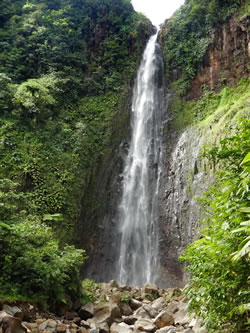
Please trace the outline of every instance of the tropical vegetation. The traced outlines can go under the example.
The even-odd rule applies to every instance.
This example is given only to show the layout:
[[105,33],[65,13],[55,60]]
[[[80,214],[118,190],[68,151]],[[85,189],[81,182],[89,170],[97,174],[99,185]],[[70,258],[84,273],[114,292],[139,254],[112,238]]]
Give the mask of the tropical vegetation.
[[216,182],[205,194],[200,200],[206,212],[202,222],[203,228],[199,238],[194,243],[190,244],[180,259],[188,263],[187,269],[191,274],[187,291],[190,308],[202,317],[205,322],[209,332],[220,331],[224,328],[228,328],[235,332],[246,332],[249,325],[248,312],[250,308],[249,299],[250,239],[249,219],[250,215],[249,193],[250,181],[250,120],[242,119],[240,123],[236,126],[234,135],[221,140],[220,144],[204,151],[203,156],[217,167]]
[[0,5],[0,114],[0,178],[0,297],[16,299],[31,298],[45,299],[52,303],[58,301],[66,302],[70,296],[73,300],[80,293],[79,270],[85,258],[84,251],[75,249],[72,244],[76,244],[76,225],[82,209],[82,199],[96,170],[96,166],[101,163],[104,156],[110,153],[110,146],[115,129],[116,119],[121,112],[130,90],[143,49],[152,29],[151,22],[142,15],[135,12],[129,0],[53,0],[48,1],[36,0],[19,0],[15,1],[3,0]]
[[[223,23],[235,13],[240,7],[244,14],[249,10],[250,6],[249,0],[244,1],[238,0],[186,0],[183,6],[180,7],[168,21],[167,19],[162,29],[161,37],[163,45],[163,53],[166,66],[166,78],[174,89],[184,96],[188,91],[191,82],[194,78],[197,72],[198,64],[202,61],[210,43],[212,29],[218,24]],[[173,77],[173,72],[178,73],[177,77]],[[242,6],[242,2],[244,2],[244,9]]]

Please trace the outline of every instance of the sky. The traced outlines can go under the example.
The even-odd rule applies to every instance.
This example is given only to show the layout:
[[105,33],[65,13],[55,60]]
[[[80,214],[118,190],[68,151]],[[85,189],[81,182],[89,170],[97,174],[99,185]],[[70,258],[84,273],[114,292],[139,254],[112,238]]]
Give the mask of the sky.
[[132,0],[132,3],[136,11],[141,12],[145,15],[151,20],[154,25],[158,25],[162,23],[173,14],[175,10],[179,8],[184,2],[184,0]]

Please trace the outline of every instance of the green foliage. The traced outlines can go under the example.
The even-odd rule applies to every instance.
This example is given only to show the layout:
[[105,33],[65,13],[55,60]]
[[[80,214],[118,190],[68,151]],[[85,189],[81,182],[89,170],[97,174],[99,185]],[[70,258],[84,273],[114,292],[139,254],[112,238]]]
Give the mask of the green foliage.
[[222,129],[221,122],[225,125],[234,119],[235,115],[246,116],[249,111],[249,101],[250,95],[249,90],[250,80],[242,79],[239,84],[231,88],[227,87],[223,88],[220,93],[216,94],[211,92],[205,91],[203,96],[197,101],[187,101],[176,94],[171,98],[169,108],[169,109],[174,118],[169,123],[170,127],[176,130],[182,130],[188,126],[193,125],[201,125],[201,127],[211,127],[215,128],[218,122],[218,128]]
[[77,81],[77,85],[67,82],[67,86],[71,86],[70,96],[81,93],[96,94],[107,89],[113,89],[124,83],[126,79],[131,79],[135,72],[138,57],[144,45],[140,39],[149,36],[151,32],[151,24],[149,20],[133,11],[132,5],[128,1],[120,0],[107,0],[103,1],[93,0],[74,1],[71,5],[63,0],[57,1],[57,5],[48,3],[42,3],[38,0],[32,0],[23,5],[22,9],[7,18],[1,31],[3,50],[0,54],[1,65],[0,70],[8,74],[18,83],[52,73],[59,72],[73,81]]
[[[216,24],[224,22],[235,13],[241,4],[241,0],[230,0],[226,1],[220,0],[186,0],[183,6],[178,10],[174,14],[165,24],[162,29],[163,53],[166,65],[166,71],[168,80],[179,95],[185,95],[189,88],[191,80],[195,77],[199,62],[202,60],[209,46],[212,27]],[[177,72],[178,78],[172,77],[173,71]]]
[[243,16],[247,14],[249,15],[250,13],[250,0],[246,0],[241,7],[238,13],[237,14],[237,18],[238,20]]
[[121,302],[129,304],[131,302],[132,296],[124,293],[120,293]]
[[[14,95],[13,101],[14,105],[19,106],[18,111],[15,111],[16,115],[18,113],[24,114],[24,118],[28,114],[34,114],[39,113],[46,112],[51,106],[56,104],[56,101],[53,95],[59,89],[55,88],[59,80],[52,74],[46,75],[38,79],[29,79],[28,81],[24,82],[18,86],[16,91]],[[46,115],[48,118],[48,111]]]
[[82,287],[81,298],[81,302],[82,304],[86,304],[89,302],[94,302],[96,299],[96,293],[100,288],[100,284],[97,283],[92,280],[88,279],[86,279],[82,281]]
[[19,298],[22,297],[38,297],[45,298],[52,304],[58,301],[66,302],[66,295],[71,295],[71,297],[78,297],[80,290],[78,279],[80,265],[83,263],[84,250],[77,250],[72,246],[66,246],[61,250],[50,227],[40,222],[37,218],[30,216],[24,218],[20,217],[19,223],[6,224],[1,222],[0,227],[0,242],[1,252],[0,263],[1,275],[0,280],[1,292],[1,296],[6,295]]
[[249,193],[250,177],[248,163],[248,156],[250,149],[250,121],[245,119],[241,123],[234,135],[221,141],[219,146],[205,152],[206,157],[220,164],[221,171],[217,173],[217,183],[201,198],[201,204],[207,208],[203,222],[204,226],[199,239],[187,247],[180,260],[188,262],[187,270],[192,274],[187,292],[190,308],[200,314],[206,323],[209,332],[219,332],[225,325],[230,324],[232,332],[242,332],[247,330],[249,291],[249,226],[245,216],[249,211]]
[[[1,289],[5,296],[20,298],[45,296],[49,300],[65,300],[65,294],[75,297],[79,290],[79,266],[82,262],[82,252],[66,245],[75,241],[73,235],[82,209],[83,197],[89,189],[91,180],[102,161],[110,152],[113,142],[117,145],[120,135],[113,135],[122,126],[116,116],[121,113],[122,104],[129,92],[129,85],[133,79],[146,41],[151,33],[152,25],[143,15],[135,13],[129,0],[73,0],[69,2],[64,0],[48,1],[32,0],[28,1],[22,0],[13,1],[3,0],[0,5],[0,108],[1,112],[0,129],[0,219],[1,223],[0,243],[5,242],[4,251],[0,251]],[[19,240],[13,247],[14,237]]]

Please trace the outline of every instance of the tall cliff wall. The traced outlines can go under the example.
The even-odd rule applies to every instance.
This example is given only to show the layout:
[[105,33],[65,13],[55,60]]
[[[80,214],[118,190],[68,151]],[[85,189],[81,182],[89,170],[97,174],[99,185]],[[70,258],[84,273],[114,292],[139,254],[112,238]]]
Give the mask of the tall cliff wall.
[[[164,145],[164,165],[161,207],[160,212],[160,247],[162,267],[161,271],[162,279],[166,281],[168,286],[184,286],[186,279],[184,268],[178,261],[178,257],[183,251],[185,247],[197,237],[200,228],[199,222],[202,217],[202,211],[195,197],[200,198],[212,183],[215,178],[214,166],[210,165],[199,156],[205,144],[214,144],[231,132],[239,117],[250,117],[249,85],[242,88],[226,88],[225,85],[233,86],[243,78],[249,77],[250,54],[249,27],[249,15],[245,15],[238,20],[234,16],[224,24],[218,25],[212,30],[211,41],[203,59],[198,66],[196,75],[191,83],[191,88],[185,97],[178,97],[173,91],[169,109],[171,119],[167,124]],[[217,95],[207,94],[211,97],[200,97],[206,89],[218,93],[224,86],[225,88]],[[172,79],[176,80],[182,73],[177,69],[172,72]]]
[[236,15],[227,22],[221,25],[217,25],[213,30],[211,36],[211,41],[207,51],[202,61],[199,65],[197,74],[195,78],[192,82],[191,94],[191,98],[199,98],[203,91],[204,87],[206,87],[210,90],[218,91],[220,89],[226,84],[230,86],[234,85],[243,77],[248,77],[250,72],[250,67],[249,63],[250,57],[250,39],[249,24],[250,16],[245,15],[238,19],[237,20]]
[[[224,96],[231,95],[237,97],[238,91],[227,89],[212,99],[190,107],[190,103],[172,93],[168,114],[170,119],[166,124],[163,147],[163,169],[161,186],[160,215],[159,225],[160,229],[160,260],[161,264],[159,284],[165,287],[183,286],[186,281],[183,265],[178,262],[178,258],[185,248],[197,235],[202,212],[200,207],[195,197],[200,197],[213,181],[214,177],[214,170],[212,166],[200,159],[200,154],[204,144],[218,141],[236,120],[238,116],[246,114],[249,96],[244,96],[237,106],[232,100]],[[110,149],[95,170],[83,199],[83,208],[77,231],[81,236],[80,245],[87,250],[89,258],[83,269],[83,276],[100,280],[110,280],[114,275],[117,259],[117,246],[118,242],[115,225],[117,208],[121,194],[121,176],[123,165],[123,158],[126,152],[129,133],[129,127],[131,94],[131,86],[119,108],[118,118],[114,121],[114,131],[110,143]],[[244,76],[249,77],[249,31],[249,17],[245,16],[238,21],[234,17],[213,29],[208,48],[196,69],[197,73],[192,81],[190,92],[184,97],[197,100],[203,92],[204,88],[218,92],[226,83],[230,86],[234,85]],[[177,79],[182,73],[176,68],[172,78]],[[207,113],[206,103],[212,105]]]
[[123,164],[128,144],[127,143],[130,133],[130,115],[132,96],[132,87],[128,85],[119,104],[117,116],[113,121],[112,135],[109,141],[109,148],[105,153],[101,161],[92,172],[93,176],[90,180],[88,188],[85,192],[82,202],[82,210],[77,229],[77,236],[80,246],[85,249],[88,257],[82,271],[82,276],[93,279],[97,281],[108,281],[114,278],[114,274],[115,264],[118,260],[117,236],[117,229],[114,224],[117,218],[117,209],[121,194],[121,176],[123,169]]

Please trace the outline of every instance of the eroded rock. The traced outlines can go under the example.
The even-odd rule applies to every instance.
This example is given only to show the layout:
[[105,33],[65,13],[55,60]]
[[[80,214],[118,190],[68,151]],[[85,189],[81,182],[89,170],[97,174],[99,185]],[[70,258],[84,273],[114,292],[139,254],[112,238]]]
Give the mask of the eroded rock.
[[133,312],[130,306],[126,303],[121,303],[120,307],[121,311],[121,314],[125,316],[129,316],[133,314]]
[[163,327],[172,325],[174,323],[174,319],[172,315],[165,311],[163,311],[155,318],[154,323],[157,327],[157,328],[161,328]]
[[152,307],[153,308],[159,312],[159,311],[163,310],[166,305],[167,304],[165,298],[163,297],[161,297],[159,298],[154,301],[153,300]]
[[141,307],[142,306],[142,302],[140,302],[140,301],[133,298],[132,297],[130,304],[131,308],[134,310],[135,310]]
[[158,314],[158,311],[151,306],[152,305],[147,304],[143,304],[142,306],[144,310],[148,313],[151,318],[155,318]]
[[8,314],[11,316],[19,318],[23,321],[24,315],[22,311],[19,307],[15,306],[9,306],[11,305],[4,304],[3,306],[3,310]]
[[155,329],[156,328],[152,320],[148,319],[139,319],[135,324],[135,328],[140,331],[147,332],[153,332]]
[[121,313],[119,307],[115,304],[105,303],[103,304],[99,304],[95,309],[94,317],[93,319],[98,323],[100,323],[107,322],[109,326],[117,319],[120,319],[121,317]]
[[87,305],[82,306],[78,312],[79,317],[83,320],[86,320],[93,317],[94,315],[94,304],[90,302],[90,303],[85,304]]
[[22,323],[20,318],[16,318],[12,316],[4,316],[2,319],[1,323],[2,333],[30,333],[30,330],[23,324]]
[[[112,282],[111,284],[105,284],[109,291],[112,284],[114,287],[110,293],[105,292],[101,289],[97,290],[99,299],[94,303],[89,303],[79,308],[78,313],[71,311],[67,311],[61,319],[50,313],[36,313],[37,318],[34,323],[27,322],[21,323],[20,319],[9,315],[6,311],[0,311],[0,325],[2,321],[2,333],[101,333],[134,333],[145,332],[152,333],[156,332],[161,333],[196,333],[200,332],[207,333],[202,326],[203,324],[193,316],[189,317],[187,310],[187,304],[182,301],[183,297],[180,290],[175,288],[164,290],[156,290],[154,285],[149,284],[143,287],[145,288],[133,287],[129,293],[129,288],[123,287],[123,291],[128,297],[128,303],[121,302],[121,289],[116,287],[116,284]],[[11,318],[18,323],[16,328],[6,327],[6,318]],[[143,293],[152,294],[149,298],[140,298]],[[101,303],[105,295],[109,302]],[[154,300],[155,295],[162,294],[162,296]],[[9,309],[7,306],[3,308]]]
[[110,328],[110,333],[130,333],[134,332],[133,328],[128,325],[124,323],[113,323]]

